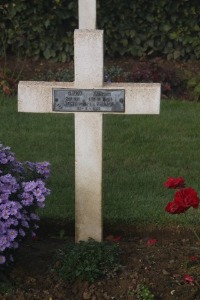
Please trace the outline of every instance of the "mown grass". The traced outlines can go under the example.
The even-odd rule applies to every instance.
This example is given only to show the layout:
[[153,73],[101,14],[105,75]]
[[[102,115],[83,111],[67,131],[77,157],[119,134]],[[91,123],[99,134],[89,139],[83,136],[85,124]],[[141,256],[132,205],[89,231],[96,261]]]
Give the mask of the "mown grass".
[[[104,220],[110,221],[129,222],[136,224],[148,224],[152,223],[160,225],[171,223],[182,223],[189,224],[198,223],[199,213],[194,219],[192,211],[184,215],[176,216],[168,215],[164,210],[166,203],[173,200],[173,191],[166,190],[163,186],[163,182],[170,176],[181,176],[185,178],[188,185],[200,191],[199,173],[200,169],[200,104],[196,103],[171,100],[161,102],[161,114],[157,116],[142,116],[104,115],[104,122],[103,184]],[[58,219],[64,221],[70,221],[74,219],[74,126],[73,115],[17,113],[17,98],[6,98],[0,97],[0,141],[5,145],[10,145],[19,160],[42,161],[46,160],[50,161],[52,168],[51,177],[48,183],[53,193],[47,200],[46,208],[40,213],[43,218]]]

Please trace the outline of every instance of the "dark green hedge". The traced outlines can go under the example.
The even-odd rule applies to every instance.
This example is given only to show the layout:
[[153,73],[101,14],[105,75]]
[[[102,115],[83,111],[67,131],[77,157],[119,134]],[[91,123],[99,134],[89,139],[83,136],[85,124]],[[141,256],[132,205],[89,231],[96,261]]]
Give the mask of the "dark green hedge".
[[134,56],[165,55],[169,58],[200,58],[200,5],[199,0],[148,0],[133,1],[129,0],[124,1],[118,0],[107,1],[101,0],[99,23],[105,30],[105,36],[106,52],[110,55],[121,54],[119,55],[130,54]]
[[[100,0],[98,3],[98,11],[97,15],[98,23],[98,28],[104,29],[105,35],[105,51],[108,56],[114,56],[131,55],[135,57],[158,56],[165,56],[169,59],[200,59],[200,9],[199,0],[181,0],[177,1],[171,0],[142,0],[138,1],[134,0]],[[78,27],[78,22],[77,18],[78,12],[78,0],[35,0],[31,1],[25,0],[17,0],[13,1],[3,1],[7,4],[0,4],[0,35],[2,47],[0,49],[0,53],[2,56],[4,51],[25,56],[39,58],[37,57],[54,58],[57,60],[64,61],[73,55],[73,30]]]
[[73,55],[73,32],[78,23],[77,18],[77,1],[41,0],[17,0],[13,1],[4,1],[8,4],[0,5],[0,25],[3,30],[0,31],[1,40],[4,46],[0,51],[4,49],[9,52],[35,58],[44,57],[47,59],[51,58],[55,58],[60,61],[64,61],[69,57]]

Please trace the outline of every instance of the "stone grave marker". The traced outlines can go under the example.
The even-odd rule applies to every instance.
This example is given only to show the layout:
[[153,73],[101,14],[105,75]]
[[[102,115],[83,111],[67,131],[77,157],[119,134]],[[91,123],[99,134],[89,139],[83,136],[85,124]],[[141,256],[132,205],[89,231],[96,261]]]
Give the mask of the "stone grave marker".
[[79,0],[79,29],[75,30],[74,35],[74,58],[75,78],[75,82],[48,82],[20,81],[18,87],[18,112],[47,113],[73,113],[75,121],[75,238],[76,242],[92,238],[97,241],[102,241],[102,151],[103,147],[102,142],[102,126],[103,114],[159,114],[160,108],[160,83],[103,83],[103,71],[104,67],[103,58],[103,30],[96,30],[96,0]]

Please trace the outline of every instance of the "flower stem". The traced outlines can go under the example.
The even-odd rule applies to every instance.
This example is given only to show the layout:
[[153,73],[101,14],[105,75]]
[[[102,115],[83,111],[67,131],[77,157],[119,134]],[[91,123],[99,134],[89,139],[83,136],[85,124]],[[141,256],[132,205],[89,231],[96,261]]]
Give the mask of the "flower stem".
[[194,234],[200,243],[200,238],[198,234],[196,233],[195,229],[192,229]]

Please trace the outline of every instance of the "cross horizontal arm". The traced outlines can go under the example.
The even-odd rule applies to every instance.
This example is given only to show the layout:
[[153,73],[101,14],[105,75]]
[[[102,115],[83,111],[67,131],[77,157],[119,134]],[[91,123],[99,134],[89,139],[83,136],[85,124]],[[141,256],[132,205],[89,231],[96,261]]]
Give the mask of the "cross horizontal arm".
[[[125,89],[125,112],[122,114],[159,114],[160,110],[160,99],[161,89],[159,83],[105,83],[102,89]],[[18,111],[21,112],[48,113],[55,113],[53,110],[53,102],[52,89],[57,88],[76,89],[73,82],[66,83],[62,82],[44,82],[24,81],[20,81],[18,88]],[[99,112],[89,112],[91,114],[95,114]],[[113,114],[118,114],[117,112]]]

